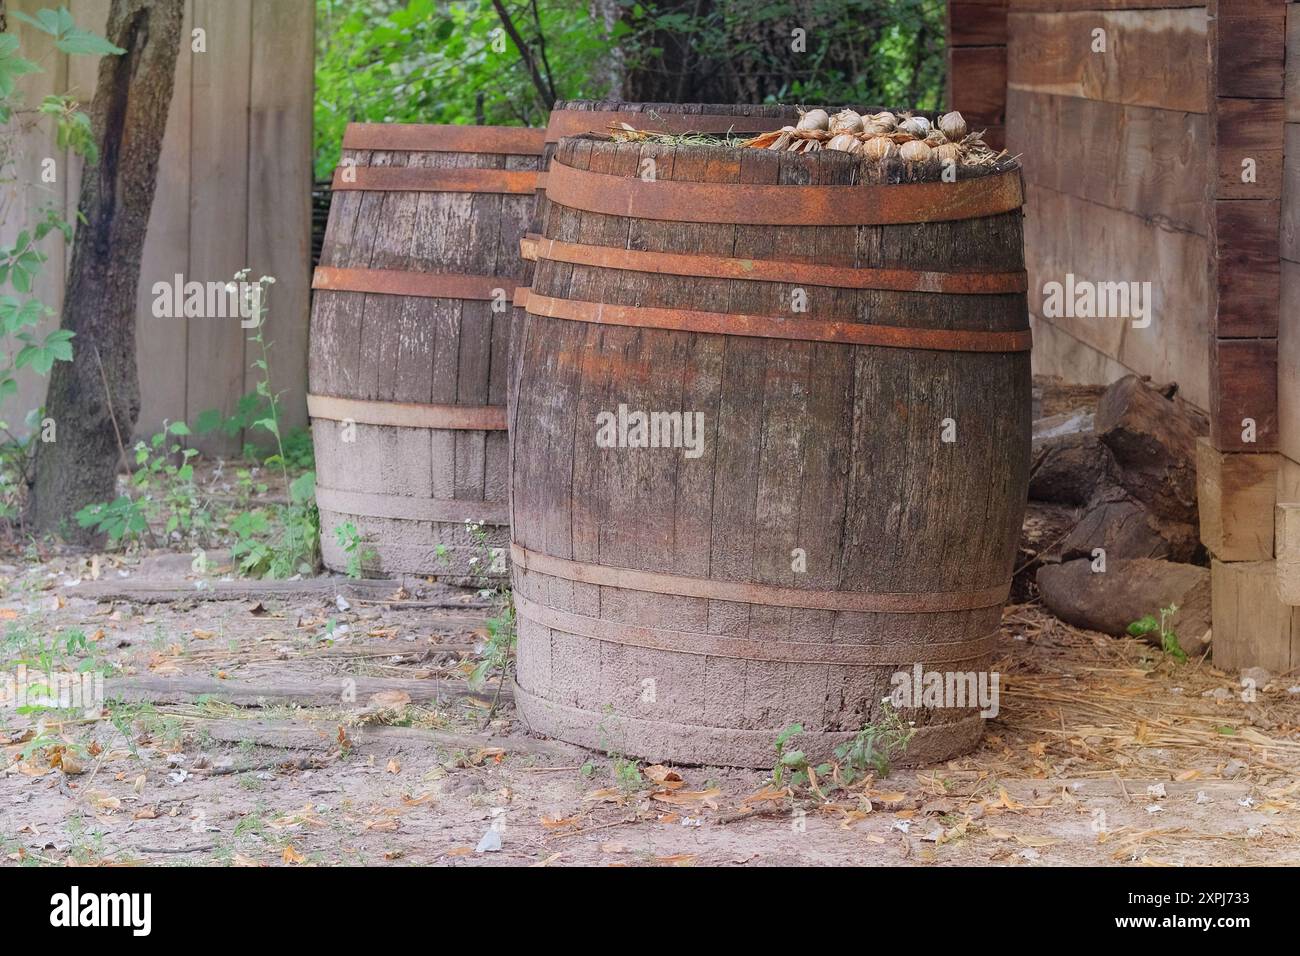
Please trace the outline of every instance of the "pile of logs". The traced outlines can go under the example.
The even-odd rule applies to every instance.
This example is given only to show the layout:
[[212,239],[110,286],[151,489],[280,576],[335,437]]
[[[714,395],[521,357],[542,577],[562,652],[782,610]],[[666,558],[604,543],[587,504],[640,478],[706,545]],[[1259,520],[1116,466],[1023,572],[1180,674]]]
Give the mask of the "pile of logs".
[[1173,620],[1184,650],[1189,654],[1202,652],[1209,637],[1208,558],[1199,540],[1196,477],[1196,438],[1209,432],[1207,418],[1181,400],[1174,385],[1158,386],[1130,375],[1103,390],[1094,409],[1080,408],[1036,420],[1028,508],[1013,599],[1041,598],[1046,606],[1069,624],[1110,633],[1123,633],[1128,624],[1147,615],[1159,616],[1160,608],[1177,607]]

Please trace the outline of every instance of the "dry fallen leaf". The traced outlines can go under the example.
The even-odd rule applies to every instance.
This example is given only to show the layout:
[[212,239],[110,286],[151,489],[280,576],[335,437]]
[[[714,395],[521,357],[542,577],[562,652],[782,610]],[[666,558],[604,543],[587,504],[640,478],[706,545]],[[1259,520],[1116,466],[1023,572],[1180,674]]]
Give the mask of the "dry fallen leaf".
[[645,768],[643,772],[644,776],[663,789],[677,789],[684,785],[683,779],[677,771],[660,764],[656,764]]
[[574,816],[559,818],[551,818],[544,815],[540,817],[540,822],[545,829],[552,830],[560,829],[579,825],[579,816]]
[[668,791],[656,792],[651,795],[652,800],[677,806],[688,806],[699,804],[711,809],[717,809],[717,798],[721,796],[721,790],[716,787],[701,791]]
[[306,861],[306,857],[296,851],[294,847],[290,844],[285,846],[282,855],[282,861],[286,864],[298,864]]
[[386,765],[386,772],[394,774],[400,773],[401,769],[401,762],[396,758],[391,758]]

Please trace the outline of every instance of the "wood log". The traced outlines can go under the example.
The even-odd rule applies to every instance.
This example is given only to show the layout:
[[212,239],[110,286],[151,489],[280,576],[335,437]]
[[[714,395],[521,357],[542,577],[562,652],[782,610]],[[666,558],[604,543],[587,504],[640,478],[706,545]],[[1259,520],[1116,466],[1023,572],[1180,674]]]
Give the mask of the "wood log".
[[1137,377],[1129,376],[1109,387],[1099,402],[1094,426],[1097,437],[1111,452],[1118,467],[1117,480],[1135,499],[1143,503],[1157,519],[1192,524],[1197,521],[1196,450],[1197,437],[1207,430],[1206,422],[1183,404],[1169,398]]
[[[399,691],[410,695],[413,704],[456,700],[469,697],[489,699],[495,694],[495,687],[481,692],[472,691],[466,682],[434,679],[401,679],[362,677],[342,678],[334,677],[308,682],[280,682],[267,684],[184,676],[171,677],[136,676],[106,679],[105,684],[105,699],[160,704],[192,703],[203,697],[210,697],[236,706],[261,707],[273,704],[308,707],[341,706],[355,702],[358,707],[363,706],[372,694]],[[509,690],[502,689],[502,700],[510,700]]]

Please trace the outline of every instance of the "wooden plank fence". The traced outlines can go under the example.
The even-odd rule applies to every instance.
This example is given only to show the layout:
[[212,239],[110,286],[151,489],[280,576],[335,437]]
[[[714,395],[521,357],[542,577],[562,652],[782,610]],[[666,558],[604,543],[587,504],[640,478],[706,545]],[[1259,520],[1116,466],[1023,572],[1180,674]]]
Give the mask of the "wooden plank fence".
[[[252,277],[275,275],[266,337],[275,343],[271,358],[274,388],[284,391],[286,425],[305,425],[306,346],[310,296],[314,0],[190,0],[141,274],[137,324],[142,406],[137,435],[151,435],[166,420],[193,419],[211,407],[229,413],[257,381],[248,331],[234,318],[172,318],[153,315],[154,284],[183,276],[186,281],[229,281],[238,269],[250,267]],[[10,216],[2,234],[8,241],[53,197],[73,220],[80,187],[81,161],[55,146],[52,129],[43,125],[24,136],[20,183],[9,189]],[[29,103],[47,94],[69,92],[88,105],[96,83],[97,60],[60,54],[47,37],[9,16],[9,30],[20,35],[26,55],[41,62],[47,72],[24,79]],[[51,258],[35,292],[56,310],[61,307],[68,251],[51,238],[44,244]],[[0,415],[14,427],[44,399],[45,379],[23,374],[18,394],[0,409]],[[66,0],[79,25],[101,32],[106,22],[110,0]],[[228,455],[242,447],[243,436],[197,439],[204,451]],[[59,182],[51,186],[38,183],[41,160],[56,158]],[[52,0],[8,0],[7,10],[29,12],[54,4]]]

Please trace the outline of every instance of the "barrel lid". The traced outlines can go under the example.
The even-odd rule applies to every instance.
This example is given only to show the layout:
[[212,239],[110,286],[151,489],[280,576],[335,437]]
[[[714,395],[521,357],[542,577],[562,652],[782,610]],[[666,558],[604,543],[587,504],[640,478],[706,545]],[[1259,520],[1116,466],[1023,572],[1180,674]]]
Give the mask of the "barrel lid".
[[544,146],[545,130],[519,127],[418,124],[387,124],[353,123],[348,125],[342,144],[345,149],[441,152],[495,153],[518,155],[541,155]]

